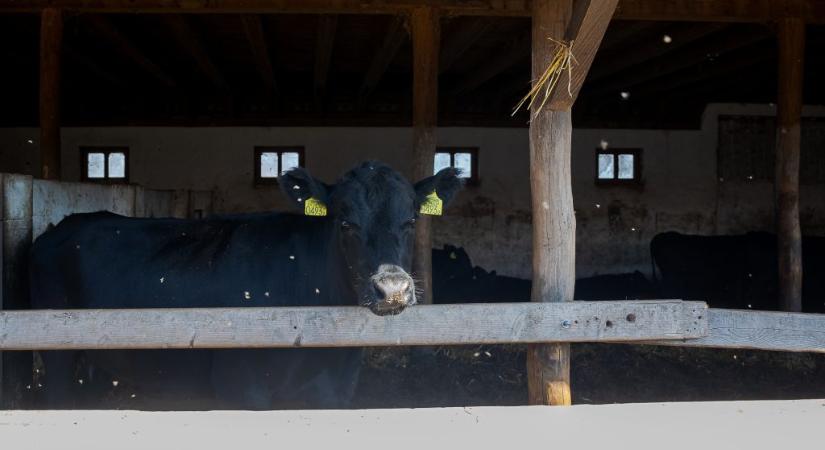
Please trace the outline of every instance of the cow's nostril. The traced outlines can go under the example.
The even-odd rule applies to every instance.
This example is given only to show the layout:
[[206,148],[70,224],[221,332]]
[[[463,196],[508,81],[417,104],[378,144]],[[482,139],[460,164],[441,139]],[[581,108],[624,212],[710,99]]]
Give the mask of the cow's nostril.
[[374,293],[377,299],[380,300],[384,300],[385,298],[385,293],[377,283],[373,283],[373,287]]

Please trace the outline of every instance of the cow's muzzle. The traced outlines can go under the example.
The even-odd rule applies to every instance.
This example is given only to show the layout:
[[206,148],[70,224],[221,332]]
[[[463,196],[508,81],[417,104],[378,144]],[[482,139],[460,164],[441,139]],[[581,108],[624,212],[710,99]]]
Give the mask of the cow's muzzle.
[[382,264],[371,278],[372,286],[374,293],[374,301],[369,304],[371,311],[378,315],[392,315],[400,313],[406,307],[415,304],[416,302],[414,281],[410,275],[400,267],[396,265]]

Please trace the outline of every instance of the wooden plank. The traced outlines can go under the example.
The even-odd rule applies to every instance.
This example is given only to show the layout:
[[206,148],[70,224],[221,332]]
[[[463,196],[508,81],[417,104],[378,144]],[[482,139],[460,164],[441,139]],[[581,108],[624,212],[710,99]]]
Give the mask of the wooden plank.
[[674,346],[746,349],[793,352],[804,352],[825,353],[825,315],[819,314],[776,312],[744,310],[708,309],[709,328],[707,336],[695,340],[650,342],[650,344]]
[[[400,14],[422,5],[422,0],[188,0],[184,2],[172,0],[0,0],[0,12],[38,12],[45,8],[54,7],[74,12],[123,13],[280,13],[339,14]],[[800,17],[810,23],[825,23],[825,3],[821,0],[710,0],[703,1],[686,0],[621,0],[615,18],[620,20],[723,22],[768,23],[779,17],[792,16]],[[530,17],[530,0],[428,0],[427,4],[438,8],[446,15],[509,16]]]
[[171,88],[175,87],[176,83],[172,77],[168,75],[165,71],[152,61],[127,38],[117,30],[110,20],[101,15],[90,15],[84,17],[86,23],[90,25],[95,31],[117,48],[117,52],[129,59],[147,73],[151,75],[160,82],[163,86]]
[[600,342],[663,339],[680,339],[704,336],[707,332],[706,305],[701,302],[672,301],[655,301],[577,302],[557,304],[520,303],[503,304],[421,305],[409,308],[397,316],[380,317],[361,307],[204,308],[180,309],[84,310],[33,310],[0,312],[0,350],[21,350],[193,348],[377,346],[433,345],[595,341]]
[[[575,277],[575,219],[571,186],[571,147],[572,127],[570,109],[558,111],[548,108],[530,122],[530,174],[533,220],[532,250],[532,268],[533,276],[531,298],[532,302],[569,302],[573,300]],[[570,348],[568,344],[528,345],[527,358],[529,404],[571,405],[570,376]],[[532,24],[532,79],[540,78],[556,46],[547,38],[563,39],[573,8],[572,0],[535,0]],[[530,115],[535,115],[535,108]]]
[[254,61],[259,74],[269,95],[273,95],[276,90],[275,74],[269,54],[269,48],[266,42],[260,15],[246,14],[241,16],[242,25],[251,49]]
[[799,210],[799,187],[801,132],[800,124],[801,120],[805,41],[805,24],[800,18],[785,18],[778,22],[778,83],[775,180],[776,206],[776,223],[778,262],[778,283],[779,303],[784,311],[800,312],[802,308],[802,241]]
[[[416,8],[411,15],[413,50],[413,106],[412,179],[416,181],[433,175],[434,165],[434,156],[437,145],[436,131],[438,107],[438,67],[440,36],[440,21],[438,11],[432,8]],[[416,279],[416,288],[421,290],[421,303],[432,303],[432,216],[421,215],[416,223],[413,259],[413,275]]]
[[189,23],[189,18],[185,16],[177,14],[169,14],[160,16],[162,21],[170,32],[174,42],[177,43],[184,52],[192,57],[197,67],[209,80],[213,86],[224,89],[227,87],[226,81],[220,71],[216,66],[203,43],[203,39],[198,35]]
[[41,17],[40,40],[40,97],[39,101],[40,131],[41,175],[43,179],[61,179],[60,103],[61,53],[63,28],[62,11],[52,8],[42,10]]

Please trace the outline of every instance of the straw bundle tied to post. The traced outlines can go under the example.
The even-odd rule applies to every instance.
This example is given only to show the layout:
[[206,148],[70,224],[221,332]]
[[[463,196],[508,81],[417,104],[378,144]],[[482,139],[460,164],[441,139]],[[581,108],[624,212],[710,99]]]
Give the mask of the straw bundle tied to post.
[[568,42],[547,37],[556,44],[556,48],[552,58],[548,66],[539,79],[535,81],[531,89],[521,100],[516,106],[512,114],[515,115],[528,100],[527,108],[531,109],[538,98],[543,94],[543,99],[534,113],[533,117],[537,116],[554,91],[559,80],[566,70],[568,73],[568,84],[567,88],[569,96],[573,96],[571,83],[573,64],[577,62],[572,52],[573,42],[572,40]]

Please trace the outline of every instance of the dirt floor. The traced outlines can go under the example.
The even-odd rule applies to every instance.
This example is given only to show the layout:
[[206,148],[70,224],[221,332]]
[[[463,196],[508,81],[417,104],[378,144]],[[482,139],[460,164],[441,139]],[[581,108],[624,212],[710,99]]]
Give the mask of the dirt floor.
[[[574,404],[585,404],[678,401],[784,399],[825,398],[825,355],[621,345],[591,344],[575,344],[572,351],[572,387]],[[400,349],[373,349],[368,352],[366,368],[362,375],[354,406],[360,408],[467,406],[484,405],[523,405],[527,397],[524,348],[520,346],[473,346]]]

